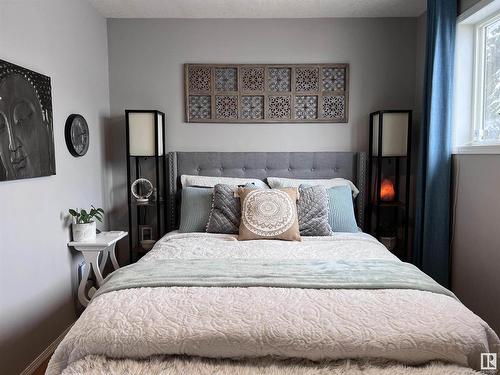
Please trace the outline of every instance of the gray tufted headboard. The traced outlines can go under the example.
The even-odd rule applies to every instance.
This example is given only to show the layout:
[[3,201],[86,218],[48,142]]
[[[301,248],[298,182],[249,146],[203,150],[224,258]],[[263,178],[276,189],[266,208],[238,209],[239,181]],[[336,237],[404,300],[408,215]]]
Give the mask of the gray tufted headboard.
[[324,179],[340,177],[348,179],[354,182],[360,191],[356,203],[356,214],[359,226],[363,229],[365,221],[365,211],[367,199],[366,177],[367,165],[367,153],[339,152],[169,152],[168,157],[169,172],[167,206],[169,211],[167,227],[169,231],[178,228],[178,218],[181,186],[180,181],[180,175],[187,175],[221,176],[230,177],[247,177],[263,179],[273,176],[278,177],[313,179]]

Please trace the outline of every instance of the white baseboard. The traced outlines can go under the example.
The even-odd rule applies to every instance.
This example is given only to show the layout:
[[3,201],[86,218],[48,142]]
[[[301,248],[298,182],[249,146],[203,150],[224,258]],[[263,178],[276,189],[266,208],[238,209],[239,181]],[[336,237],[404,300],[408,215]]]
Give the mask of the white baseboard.
[[52,355],[59,344],[61,342],[73,325],[72,324],[67,328],[41,353],[19,374],[22,375],[30,375],[46,360]]

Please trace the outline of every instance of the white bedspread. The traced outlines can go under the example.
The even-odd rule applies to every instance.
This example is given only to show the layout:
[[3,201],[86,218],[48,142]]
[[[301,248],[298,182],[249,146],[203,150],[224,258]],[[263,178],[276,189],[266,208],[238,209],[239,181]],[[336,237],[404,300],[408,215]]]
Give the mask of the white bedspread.
[[[230,358],[276,356],[314,360],[332,360],[350,358],[382,358],[410,364],[439,360],[479,369],[481,352],[499,352],[500,340],[487,324],[456,300],[444,295],[406,289],[374,290],[271,288],[256,287],[243,288],[163,287],[129,289],[102,294],[93,300],[57,349],[50,362],[47,374],[59,374],[69,365],[90,355],[100,355],[110,358],[144,358],[155,355],[174,355],[181,354],[214,358]],[[206,234],[171,234],[159,241],[153,250],[140,261],[147,262],[156,259],[193,258],[340,259],[396,259],[384,247],[370,236],[361,234],[337,234],[331,237],[307,238],[302,242],[264,241],[236,241],[234,236]]]

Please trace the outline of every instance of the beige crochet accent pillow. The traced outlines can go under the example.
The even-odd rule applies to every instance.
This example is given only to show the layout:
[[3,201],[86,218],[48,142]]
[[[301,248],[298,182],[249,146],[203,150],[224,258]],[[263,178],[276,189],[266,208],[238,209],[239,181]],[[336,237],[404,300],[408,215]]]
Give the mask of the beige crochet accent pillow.
[[297,210],[297,202],[299,195],[297,188],[270,189],[257,189],[239,188],[238,193],[241,204],[241,217],[238,240],[273,239],[296,241],[301,241],[299,229]]

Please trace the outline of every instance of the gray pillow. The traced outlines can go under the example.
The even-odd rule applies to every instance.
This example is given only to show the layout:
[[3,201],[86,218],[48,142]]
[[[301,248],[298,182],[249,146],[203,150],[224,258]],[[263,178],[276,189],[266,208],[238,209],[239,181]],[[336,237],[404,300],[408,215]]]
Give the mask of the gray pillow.
[[[235,193],[239,186],[222,184],[218,184],[214,186],[213,195],[213,202],[209,217],[208,223],[206,227],[206,232],[213,233],[238,234],[239,230],[241,215],[241,207],[240,198],[235,196]],[[243,186],[247,188],[258,188],[252,183],[250,183]]]
[[[328,219],[328,197],[326,188],[322,186],[301,186],[299,199],[297,203],[297,210],[299,222],[299,227],[301,236],[327,236],[331,234],[331,229]],[[241,217],[241,205],[239,197],[234,196],[238,187],[233,185],[218,184],[214,186],[213,195],[213,202],[207,226],[206,231],[210,233],[215,233],[238,234]],[[250,188],[258,188],[253,184],[246,184],[245,187]]]
[[297,209],[300,234],[302,236],[327,236],[331,235],[331,228],[329,224],[328,215],[329,212],[328,207],[328,195],[325,187],[317,185],[318,186],[300,186],[299,190],[300,194],[297,204]]
[[209,218],[212,202],[213,188],[197,187],[187,187],[182,189],[180,223],[179,232],[204,232]]

